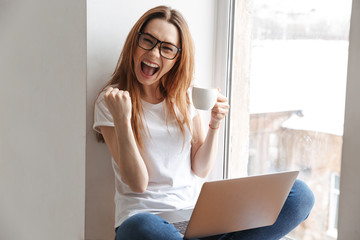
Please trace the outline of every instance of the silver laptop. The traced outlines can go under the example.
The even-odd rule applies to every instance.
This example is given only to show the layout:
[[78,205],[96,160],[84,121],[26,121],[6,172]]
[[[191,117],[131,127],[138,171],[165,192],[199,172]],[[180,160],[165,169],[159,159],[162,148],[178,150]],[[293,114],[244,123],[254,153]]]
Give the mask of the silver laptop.
[[[231,232],[267,226],[274,224],[300,171],[289,171],[284,172],[233,179],[208,182],[203,184],[200,194],[194,209],[160,213],[158,215],[169,222],[174,224],[184,236],[186,238],[197,238],[216,235]],[[185,225],[184,230],[180,229]]]

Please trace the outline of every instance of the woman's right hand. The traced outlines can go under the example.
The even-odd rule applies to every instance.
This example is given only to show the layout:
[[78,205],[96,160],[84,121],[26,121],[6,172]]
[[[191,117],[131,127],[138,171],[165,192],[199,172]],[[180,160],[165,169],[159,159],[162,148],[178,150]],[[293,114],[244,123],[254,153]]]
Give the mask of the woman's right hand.
[[104,94],[104,99],[109,111],[112,114],[114,122],[114,127],[101,126],[101,132],[113,158],[119,167],[119,171],[122,181],[129,186],[132,191],[138,193],[142,193],[147,189],[149,178],[146,166],[138,148],[131,126],[131,119],[132,107],[130,95],[128,91],[123,91],[116,88],[109,87]]
[[116,88],[109,87],[106,91],[104,95],[104,99],[108,108],[114,119],[114,122],[119,121],[130,121],[131,117],[131,108],[132,110],[131,98],[128,91],[118,90],[120,89]]

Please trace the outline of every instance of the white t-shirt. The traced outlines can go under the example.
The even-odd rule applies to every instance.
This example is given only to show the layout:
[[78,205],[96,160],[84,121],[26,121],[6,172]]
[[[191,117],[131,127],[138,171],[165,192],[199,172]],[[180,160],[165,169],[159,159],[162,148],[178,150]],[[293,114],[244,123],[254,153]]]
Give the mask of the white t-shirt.
[[[191,170],[191,134],[186,126],[185,143],[184,143],[183,136],[174,119],[169,119],[168,124],[166,122],[166,106],[164,101],[158,104],[151,104],[142,100],[144,115],[144,121],[148,128],[150,134],[142,134],[144,147],[140,152],[143,159],[146,163],[149,176],[149,181],[147,189],[144,193],[134,193],[121,179],[116,162],[112,158],[112,164],[115,176],[115,227],[119,226],[125,219],[137,213],[146,212],[150,212],[154,213],[194,207],[199,191],[198,179]],[[94,120],[93,128],[100,133],[100,126],[114,126],[112,115],[109,111],[103,98],[104,92],[99,95],[95,105]],[[190,107],[191,120],[198,114],[192,104]]]

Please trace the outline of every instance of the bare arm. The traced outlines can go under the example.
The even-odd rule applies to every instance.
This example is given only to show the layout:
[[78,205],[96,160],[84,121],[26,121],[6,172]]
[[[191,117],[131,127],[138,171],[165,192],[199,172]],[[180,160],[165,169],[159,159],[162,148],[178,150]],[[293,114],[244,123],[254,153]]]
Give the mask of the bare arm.
[[220,125],[223,118],[227,115],[229,107],[226,96],[219,94],[218,100],[212,110],[210,124],[206,137],[204,136],[201,119],[199,115],[193,119],[193,135],[191,155],[191,159],[192,169],[195,174],[200,177],[205,178],[210,172],[213,166],[216,157],[218,145],[218,137],[219,133],[218,129]]
[[116,89],[109,88],[105,94],[104,99],[113,117],[115,127],[101,127],[101,131],[109,150],[119,167],[119,170],[122,181],[128,185],[132,191],[140,193],[145,191],[147,187],[149,178],[146,166],[141,156],[138,148],[135,139],[131,126],[130,118],[131,114],[131,100],[127,92],[120,91]]

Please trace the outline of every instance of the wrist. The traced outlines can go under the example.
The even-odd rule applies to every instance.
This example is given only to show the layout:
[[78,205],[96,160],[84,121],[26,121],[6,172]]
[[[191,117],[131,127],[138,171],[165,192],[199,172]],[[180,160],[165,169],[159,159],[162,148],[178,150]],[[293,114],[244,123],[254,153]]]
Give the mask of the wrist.
[[209,126],[209,128],[213,130],[215,130],[219,129],[220,125],[220,123],[211,123],[210,121]]
[[121,118],[119,119],[114,119],[114,125],[117,126],[121,127],[122,128],[131,127],[131,120],[126,118]]

